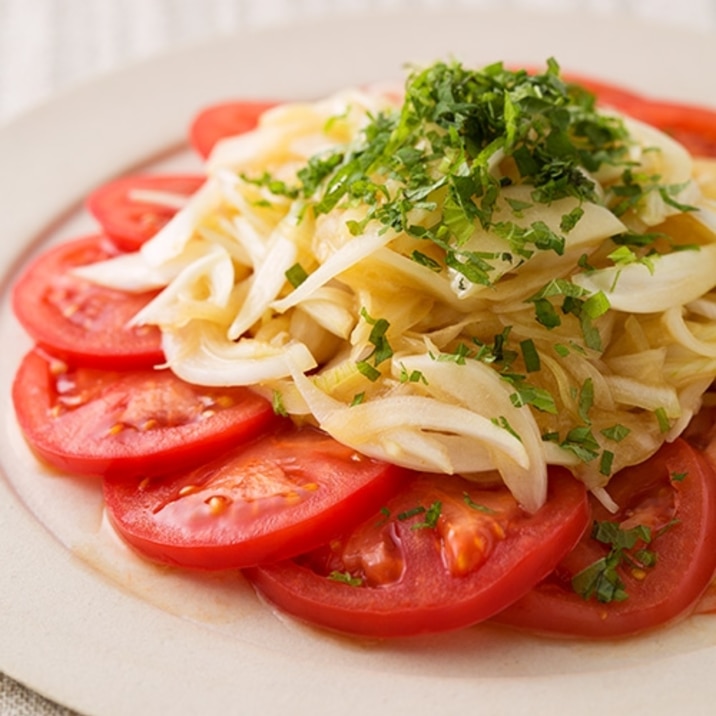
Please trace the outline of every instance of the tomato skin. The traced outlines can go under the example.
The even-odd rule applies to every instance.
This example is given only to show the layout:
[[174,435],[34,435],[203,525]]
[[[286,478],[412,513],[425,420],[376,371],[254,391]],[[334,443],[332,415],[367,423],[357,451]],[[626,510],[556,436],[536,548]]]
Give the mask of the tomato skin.
[[207,158],[218,141],[224,138],[244,133],[255,128],[261,115],[267,110],[275,106],[277,102],[267,101],[250,101],[246,100],[221,103],[206,107],[196,115],[190,126],[189,135],[191,145],[202,158]]
[[124,251],[135,251],[162,228],[176,213],[178,208],[147,200],[140,200],[132,196],[133,191],[157,191],[188,197],[200,188],[205,180],[205,176],[188,174],[130,175],[105,183],[90,193],[86,200],[86,208],[116,245]]
[[[395,637],[440,632],[466,627],[488,618],[518,598],[552,570],[561,557],[574,546],[587,525],[588,515],[585,488],[565,472],[555,470],[550,479],[549,500],[533,517],[522,512],[505,490],[480,490],[472,483],[453,476],[416,475],[407,488],[387,504],[391,517],[378,513],[352,534],[323,550],[297,559],[256,567],[244,572],[259,592],[282,610],[314,625],[348,634],[375,637]],[[490,544],[482,556],[477,553],[475,565],[465,565],[459,560],[448,569],[444,550],[467,519],[467,545]],[[455,532],[450,519],[436,528],[417,527],[415,519],[401,519],[399,515],[418,505],[433,504],[437,501],[457,515]],[[328,577],[333,571],[354,573],[353,544],[357,541],[360,560],[378,583],[355,586]],[[477,504],[508,504],[505,514],[498,505],[494,518],[466,505],[464,498],[466,491]]]
[[[593,519],[617,522],[636,519],[634,513],[654,522],[653,539],[649,547],[656,555],[656,565],[641,572],[620,571],[628,596],[627,600],[602,603],[593,599],[585,600],[570,588],[571,577],[607,553],[607,549],[586,534],[572,553],[565,558],[555,572],[525,596],[496,617],[497,622],[550,635],[611,638],[635,634],[675,620],[689,613],[709,584],[716,569],[716,472],[703,456],[681,439],[664,446],[657,454],[643,464],[624,470],[610,481],[609,492],[620,506],[620,511],[614,516],[596,502],[592,503]],[[659,521],[669,523],[662,533],[657,535]],[[681,480],[670,480],[669,475],[688,474]]]
[[79,475],[98,475],[149,476],[200,463],[217,452],[251,438],[276,419],[269,401],[244,388],[212,389],[189,385],[167,370],[105,371],[82,367],[72,368],[35,348],[25,356],[18,369],[12,388],[12,397],[19,425],[29,445],[39,457],[60,470]]
[[120,368],[148,367],[164,361],[159,330],[152,326],[127,327],[127,322],[155,296],[154,292],[132,294],[96,285],[71,274],[72,269],[116,256],[120,253],[103,235],[91,235],[69,241],[47,250],[31,263],[14,285],[12,295],[12,308],[17,319],[39,346],[63,359],[95,367]]
[[314,428],[295,429],[290,423],[191,471],[185,471],[138,484],[119,476],[104,479],[105,503],[112,523],[122,538],[146,557],[165,564],[204,569],[239,568],[290,557],[320,545],[373,512],[402,485],[406,470],[362,456]]

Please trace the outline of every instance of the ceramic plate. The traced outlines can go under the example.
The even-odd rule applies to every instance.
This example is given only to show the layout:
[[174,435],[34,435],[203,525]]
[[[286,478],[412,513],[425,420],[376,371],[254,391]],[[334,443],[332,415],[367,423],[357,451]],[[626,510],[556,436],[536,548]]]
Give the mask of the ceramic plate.
[[21,266],[46,245],[92,227],[80,204],[87,190],[113,176],[139,168],[188,166],[194,161],[182,145],[191,115],[204,104],[231,97],[313,98],[350,84],[401,78],[404,64],[454,57],[474,65],[498,60],[534,63],[553,55],[567,69],[596,75],[663,96],[709,102],[716,96],[716,44],[713,37],[680,34],[666,29],[561,14],[441,13],[417,10],[410,14],[354,14],[347,19],[305,24],[224,39],[153,60],[68,92],[0,130],[0,205],[3,211],[0,250],[3,295],[0,313],[0,409],[4,424],[0,439],[0,669],[55,701],[92,715],[158,713],[362,714],[372,712],[415,715],[467,711],[492,714],[552,714],[556,709],[595,715],[615,706],[623,713],[671,713],[687,704],[693,713],[705,713],[716,695],[716,619],[693,620],[646,637],[613,644],[539,640],[484,627],[444,636],[385,643],[342,639],[319,633],[276,615],[236,576],[190,576],[152,567],[131,556],[106,527],[96,482],[64,478],[41,468],[27,450],[16,425],[8,394],[14,371],[29,342],[10,314],[7,292]]

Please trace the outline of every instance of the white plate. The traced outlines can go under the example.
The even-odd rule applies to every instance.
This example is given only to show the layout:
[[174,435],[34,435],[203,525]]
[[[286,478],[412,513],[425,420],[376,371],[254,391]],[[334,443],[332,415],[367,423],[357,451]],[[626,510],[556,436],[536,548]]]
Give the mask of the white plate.
[[181,144],[189,117],[202,104],[232,96],[313,97],[348,84],[401,77],[404,62],[454,57],[476,65],[498,59],[535,63],[554,55],[562,65],[674,98],[715,101],[715,38],[555,14],[539,16],[471,12],[440,14],[417,10],[408,15],[359,16],[228,39],[161,58],[67,93],[0,131],[0,203],[3,213],[0,264],[4,270],[0,331],[0,410],[4,420],[0,453],[0,669],[60,703],[91,714],[326,713],[454,714],[460,709],[493,714],[552,714],[556,708],[596,715],[613,705],[626,713],[669,713],[687,707],[694,713],[708,712],[716,694],[716,618],[695,620],[644,638],[611,645],[537,640],[483,627],[443,637],[381,644],[349,641],[319,634],[276,616],[236,577],[193,577],[155,569],[132,557],[105,528],[95,483],[57,477],[37,466],[18,433],[9,399],[10,383],[20,357],[29,343],[9,312],[7,291],[22,261],[43,246],[90,225],[78,207],[86,191],[112,175],[161,159],[184,162],[184,155],[173,153]]

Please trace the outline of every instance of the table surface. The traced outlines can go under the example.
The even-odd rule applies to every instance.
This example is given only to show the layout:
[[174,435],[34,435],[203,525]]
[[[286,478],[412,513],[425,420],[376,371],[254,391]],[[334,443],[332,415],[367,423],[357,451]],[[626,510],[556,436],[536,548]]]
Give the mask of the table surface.
[[[523,8],[544,13],[574,12],[618,18],[628,17],[716,35],[716,0],[568,0],[91,0],[0,0],[0,125],[21,117],[23,112],[52,98],[54,94],[74,85],[172,49],[222,36],[288,23],[300,19],[361,13],[375,9],[429,7]],[[5,716],[71,716],[74,712],[52,703],[0,673],[0,715]]]

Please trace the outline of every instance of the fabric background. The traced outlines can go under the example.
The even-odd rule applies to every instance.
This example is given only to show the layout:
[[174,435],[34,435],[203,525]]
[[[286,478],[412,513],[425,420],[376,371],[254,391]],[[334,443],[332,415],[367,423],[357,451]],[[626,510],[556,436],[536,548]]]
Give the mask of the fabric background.
[[[0,124],[21,117],[23,111],[50,98],[53,94],[73,85],[171,49],[225,35],[290,22],[297,19],[365,13],[377,9],[460,7],[528,9],[548,13],[574,12],[615,18],[634,17],[716,36],[716,0],[530,0],[0,0]],[[0,673],[0,716],[71,716],[74,712],[54,704]]]

